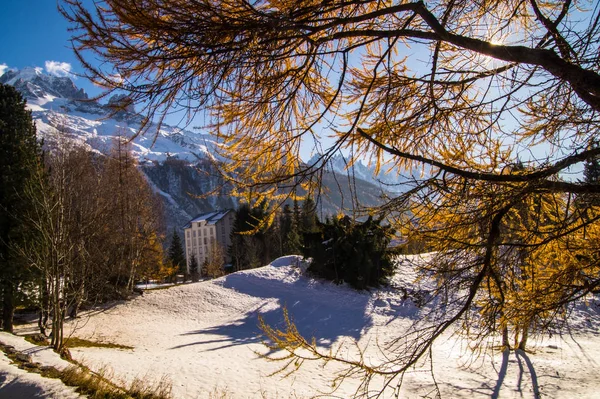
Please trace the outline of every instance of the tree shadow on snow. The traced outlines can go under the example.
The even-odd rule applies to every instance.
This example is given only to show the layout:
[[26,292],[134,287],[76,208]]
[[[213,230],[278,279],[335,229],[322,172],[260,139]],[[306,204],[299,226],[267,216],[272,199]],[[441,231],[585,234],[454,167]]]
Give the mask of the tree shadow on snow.
[[182,334],[204,336],[196,342],[176,346],[170,349],[177,349],[197,345],[210,345],[207,352],[227,347],[261,342],[263,338],[259,326],[259,314],[270,327],[284,329],[283,308],[287,308],[289,315],[301,334],[308,338],[315,337],[320,346],[329,347],[342,336],[358,340],[373,324],[371,315],[366,311],[371,297],[368,292],[359,292],[347,287],[337,286],[331,283],[308,279],[298,279],[290,281],[263,277],[249,273],[233,273],[224,278],[223,287],[254,297],[265,299],[265,303],[258,308],[247,312],[239,319],[232,323],[218,325]]
[[540,388],[539,386],[537,374],[532,362],[527,355],[525,351],[521,350],[516,350],[515,353],[519,365],[518,390],[522,393],[521,383],[522,383],[524,368],[523,370],[522,360],[526,364],[531,380],[532,387],[534,396],[535,399],[541,398]]
[[524,362],[529,374],[533,396],[536,399],[541,397],[539,384],[537,374],[533,364],[525,351],[519,349],[512,352],[506,348],[502,355],[502,361],[500,369],[498,373],[498,379],[494,388],[491,398],[496,399],[501,398],[500,392],[507,374],[510,361],[510,357],[511,353],[514,353],[519,371],[517,376],[516,389],[521,397],[527,396],[523,389],[527,381],[524,381],[525,371],[523,364]]

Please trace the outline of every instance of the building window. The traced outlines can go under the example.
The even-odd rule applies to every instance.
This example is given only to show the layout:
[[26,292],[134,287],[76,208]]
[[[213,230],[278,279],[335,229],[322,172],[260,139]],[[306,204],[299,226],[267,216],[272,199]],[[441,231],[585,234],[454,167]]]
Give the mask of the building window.
[[196,237],[196,232],[194,229],[193,233],[193,237]]

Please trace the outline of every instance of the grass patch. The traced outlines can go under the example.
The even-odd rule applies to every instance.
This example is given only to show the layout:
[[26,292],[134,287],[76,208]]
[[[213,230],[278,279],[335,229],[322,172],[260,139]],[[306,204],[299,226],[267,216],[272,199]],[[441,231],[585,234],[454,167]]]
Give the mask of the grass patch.
[[153,384],[146,380],[136,378],[128,388],[123,388],[111,382],[112,374],[107,368],[102,369],[98,372],[93,372],[86,367],[72,366],[62,371],[60,378],[66,385],[77,387],[77,392],[87,395],[90,399],[171,399],[171,384],[166,378],[162,378],[158,383]]
[[[64,340],[64,347],[67,348],[88,347],[107,348],[117,349],[132,350],[135,348],[134,347],[123,345],[111,343],[104,343],[92,341],[75,337],[71,337]],[[29,335],[24,335],[25,340],[30,343],[40,346],[49,346],[50,342],[47,338],[40,334],[31,334]]]
[[131,350],[135,348],[129,346],[111,343],[104,343],[87,340],[75,337],[70,337],[64,340],[64,344],[66,348],[86,347],[109,348],[116,349],[120,349]]
[[139,288],[143,291],[153,291],[164,290],[172,288],[177,286],[181,284],[173,284],[171,285],[167,285],[154,287],[148,288]]
[[30,335],[25,335],[23,336],[26,341],[32,344],[39,346],[49,346],[50,342],[44,335],[40,334],[28,334]]
[[172,385],[166,376],[154,384],[147,378],[143,379],[137,378],[127,387],[120,386],[112,382],[113,375],[106,367],[98,372],[93,372],[87,367],[75,361],[73,365],[61,370],[51,366],[45,366],[31,361],[31,357],[16,350],[11,346],[0,343],[0,350],[18,367],[29,372],[37,373],[44,377],[60,379],[64,384],[75,388],[77,392],[85,395],[91,399],[172,399]]

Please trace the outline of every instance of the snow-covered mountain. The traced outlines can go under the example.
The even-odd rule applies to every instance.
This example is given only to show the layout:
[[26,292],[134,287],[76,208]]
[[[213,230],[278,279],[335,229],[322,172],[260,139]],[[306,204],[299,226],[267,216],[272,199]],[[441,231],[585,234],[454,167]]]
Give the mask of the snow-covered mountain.
[[[375,165],[366,165],[360,160],[356,161],[351,167],[348,163],[349,159],[339,152],[329,159],[327,166],[329,171],[341,175],[348,175],[354,178],[359,179],[372,184],[390,192],[401,192],[406,191],[406,183],[410,182],[413,178],[414,173],[402,172],[394,168],[390,169],[383,166],[377,174]],[[316,162],[319,156],[315,155],[309,162],[309,164]]]
[[11,85],[18,89],[28,100],[42,99],[51,97],[56,98],[63,98],[75,100],[85,100],[89,98],[83,89],[78,89],[70,78],[66,77],[57,77],[44,74],[42,68],[25,68],[21,70],[8,70],[5,74],[0,77],[0,83]]
[[[50,145],[62,135],[66,135],[71,139],[90,149],[106,153],[119,137],[134,137],[139,130],[142,117],[136,113],[132,106],[126,103],[127,97],[123,95],[114,95],[105,105],[90,99],[84,90],[77,88],[72,79],[68,77],[57,77],[44,74],[41,68],[26,68],[21,70],[10,70],[0,77],[0,83],[12,85],[23,94],[36,122],[39,133]],[[136,137],[131,143],[131,152],[142,164],[148,161],[163,161],[171,157],[193,162],[200,158],[211,157],[214,152],[214,143],[208,135],[164,125],[158,130],[155,125],[146,135]],[[125,109],[107,118],[114,110],[115,104],[125,102]]]
[[[96,152],[108,154],[119,139],[135,137],[129,144],[130,151],[138,161],[150,184],[163,199],[167,229],[179,228],[189,221],[195,214],[211,210],[215,207],[231,207],[236,204],[225,194],[208,199],[199,197],[207,192],[206,187],[214,187],[219,183],[211,180],[215,176],[199,175],[196,168],[199,162],[211,166],[210,159],[214,159],[214,143],[208,135],[165,125],[158,129],[154,125],[146,135],[135,136],[143,119],[128,102],[125,95],[114,95],[105,104],[90,99],[84,90],[78,88],[70,77],[49,76],[40,68],[26,68],[21,70],[10,70],[0,77],[0,83],[12,85],[20,91],[27,101],[27,106],[32,112],[39,136],[44,139],[45,146],[51,147],[65,140]],[[123,109],[114,113],[116,104]],[[171,182],[165,184],[165,178]]]
[[[120,137],[134,137],[129,146],[132,154],[139,162],[141,169],[156,192],[162,196],[167,219],[167,229],[180,228],[196,214],[220,208],[235,208],[236,202],[225,190],[221,190],[219,195],[207,195],[223,184],[211,161],[216,158],[215,143],[209,135],[165,125],[159,129],[155,126],[145,135],[135,137],[139,129],[142,118],[123,94],[112,96],[105,104],[93,100],[68,77],[56,77],[45,74],[41,68],[27,68],[20,70],[10,70],[0,77],[0,83],[13,85],[23,94],[35,120],[39,136],[44,139],[45,144],[51,147],[61,140],[68,140],[93,151],[107,154]],[[350,184],[349,179],[326,173],[323,180],[324,190],[319,202],[322,216],[333,214],[346,210],[353,204],[352,198],[355,194],[362,205],[371,206],[379,204],[382,187],[369,173],[369,169],[360,164],[355,170],[356,181]],[[332,164],[332,171],[346,175],[340,159]],[[115,114],[115,106],[121,109]],[[363,182],[361,178],[374,183]]]

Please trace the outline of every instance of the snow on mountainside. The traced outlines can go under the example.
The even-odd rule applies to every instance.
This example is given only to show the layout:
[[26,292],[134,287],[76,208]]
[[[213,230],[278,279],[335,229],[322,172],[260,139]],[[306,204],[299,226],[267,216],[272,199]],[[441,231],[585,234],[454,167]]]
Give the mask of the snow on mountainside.
[[[114,104],[128,100],[124,94],[112,96],[105,105],[88,99],[88,95],[76,86],[69,77],[57,77],[44,74],[41,68],[26,68],[21,70],[10,70],[0,77],[0,83],[12,85],[24,95],[37,123],[38,131],[48,144],[56,140],[54,131],[59,128],[67,133],[71,139],[90,149],[106,153],[119,136],[131,137],[137,133],[142,118],[130,105],[110,118],[106,118],[114,109]],[[142,164],[146,161],[163,161],[170,157],[194,162],[199,158],[212,157],[214,153],[214,142],[209,135],[164,125],[158,132],[154,130],[133,140],[131,148],[133,154]],[[375,174],[375,168],[359,161],[351,168],[354,177],[390,191],[404,191],[402,184],[411,178],[393,171],[382,170],[379,174]],[[330,171],[342,175],[349,175],[349,170],[342,154],[332,157],[328,165]]]
[[[12,85],[20,91],[27,100],[28,107],[32,112],[39,134],[51,145],[57,138],[57,130],[65,134],[72,140],[89,149],[106,153],[118,137],[133,137],[138,131],[142,117],[130,106],[107,119],[116,104],[127,99],[122,95],[114,95],[105,105],[89,99],[83,89],[79,89],[69,77],[57,77],[44,74],[40,68],[26,68],[21,70],[10,70],[0,77],[0,83]],[[202,157],[211,157],[214,152],[214,143],[208,135],[183,130],[179,128],[163,125],[160,130],[150,129],[148,134],[135,138],[131,144],[131,152],[142,164],[146,161],[163,161],[170,157],[175,157],[192,162]]]
[[[394,168],[390,170],[384,166],[377,174],[376,169],[373,165],[365,165],[360,159],[349,167],[348,164],[348,158],[340,153],[336,153],[329,161],[327,165],[330,171],[340,175],[349,175],[355,178],[363,180],[379,187],[383,186],[386,191],[395,192],[403,192],[407,190],[405,185],[413,179],[414,173],[400,172]],[[317,154],[307,163],[312,164],[319,158]]]
[[[9,70],[0,77],[0,83],[13,85],[22,93],[36,123],[39,135],[50,148],[65,139],[94,152],[108,153],[119,137],[132,137],[138,132],[142,118],[128,102],[126,95],[120,94],[111,97],[106,104],[91,100],[83,90],[78,88],[69,77],[55,77],[44,74],[41,68],[26,68],[21,70]],[[216,158],[215,143],[209,135],[164,125],[158,131],[150,129],[146,135],[136,137],[130,144],[130,151],[139,162],[152,187],[162,196],[168,229],[180,228],[196,214],[214,210],[235,207],[236,203],[226,190],[220,190],[219,196],[210,194],[223,183],[210,161]],[[375,206],[381,203],[382,186],[369,175],[369,171],[361,169],[353,182],[330,173],[325,173],[319,207],[322,217],[347,210],[353,202],[352,198],[355,194],[363,206]],[[331,172],[341,172],[346,175],[339,163]],[[115,105],[122,105],[119,111],[115,114]]]
[[41,68],[25,68],[22,70],[10,70],[0,77],[0,83],[11,85],[18,89],[27,99],[40,99],[49,95],[53,97],[64,98],[75,100],[84,100],[89,98],[83,89],[78,89],[70,78],[66,77],[59,77],[46,75]]

